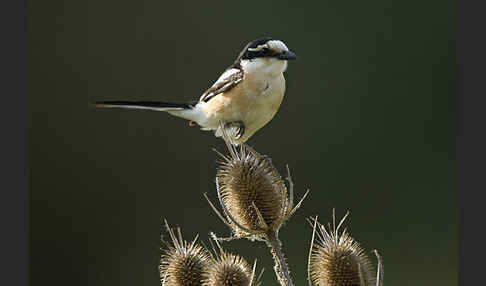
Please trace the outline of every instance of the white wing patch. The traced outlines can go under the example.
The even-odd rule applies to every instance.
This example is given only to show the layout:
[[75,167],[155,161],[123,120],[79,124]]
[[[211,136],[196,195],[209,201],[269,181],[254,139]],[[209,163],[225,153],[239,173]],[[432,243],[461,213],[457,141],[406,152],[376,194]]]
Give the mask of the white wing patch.
[[223,73],[213,85],[213,86],[217,84],[219,82],[226,80],[234,74],[235,74],[242,71],[241,70],[234,68],[230,68],[232,69],[229,69],[224,72]]
[[199,100],[201,102],[206,102],[215,96],[229,90],[243,80],[243,70],[232,68],[225,71],[218,79],[207,91],[203,93]]

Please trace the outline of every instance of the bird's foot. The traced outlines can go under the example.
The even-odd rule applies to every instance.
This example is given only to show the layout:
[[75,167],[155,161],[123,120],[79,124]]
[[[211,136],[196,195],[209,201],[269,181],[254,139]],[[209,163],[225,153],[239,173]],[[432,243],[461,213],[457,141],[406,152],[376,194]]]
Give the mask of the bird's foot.
[[229,122],[225,124],[225,128],[229,128],[236,127],[237,129],[237,130],[236,134],[235,139],[238,139],[242,137],[245,132],[245,127],[244,123],[240,120],[241,121],[237,121]]

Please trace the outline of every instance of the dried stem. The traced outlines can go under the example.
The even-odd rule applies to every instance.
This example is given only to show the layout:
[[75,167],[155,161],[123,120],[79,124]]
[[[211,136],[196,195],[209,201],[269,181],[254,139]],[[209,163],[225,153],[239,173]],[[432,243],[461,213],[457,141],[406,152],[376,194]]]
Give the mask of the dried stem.
[[274,231],[270,231],[266,233],[266,240],[267,244],[270,248],[275,264],[274,270],[276,274],[278,280],[281,286],[292,286],[294,285],[290,276],[290,271],[289,271],[287,263],[285,262],[285,258],[281,247],[281,243],[276,232]]

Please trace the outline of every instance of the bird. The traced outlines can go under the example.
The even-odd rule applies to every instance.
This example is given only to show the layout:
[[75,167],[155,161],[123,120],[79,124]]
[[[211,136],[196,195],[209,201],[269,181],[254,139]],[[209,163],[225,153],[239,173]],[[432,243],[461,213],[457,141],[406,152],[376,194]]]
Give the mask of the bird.
[[210,88],[203,93],[198,100],[187,102],[141,101],[97,101],[93,104],[98,108],[112,108],[135,109],[162,111],[189,121],[189,126],[199,126],[201,130],[212,131],[216,137],[222,137],[230,133],[231,144],[237,146],[245,142],[272,119],[279,109],[284,97],[286,86],[283,73],[287,70],[288,60],[292,60],[297,58],[296,54],[289,49],[284,42],[268,37],[264,37],[249,42],[239,54],[233,64],[228,67],[219,77]]

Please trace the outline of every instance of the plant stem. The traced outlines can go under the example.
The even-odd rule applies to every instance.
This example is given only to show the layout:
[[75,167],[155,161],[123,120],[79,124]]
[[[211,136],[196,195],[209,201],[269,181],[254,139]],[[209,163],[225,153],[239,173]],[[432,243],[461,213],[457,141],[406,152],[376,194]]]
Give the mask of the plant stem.
[[286,263],[284,255],[281,247],[281,243],[276,232],[274,231],[270,231],[266,233],[266,240],[267,244],[270,248],[275,264],[274,270],[276,274],[278,280],[282,286],[292,286],[294,285],[290,276],[290,272]]

